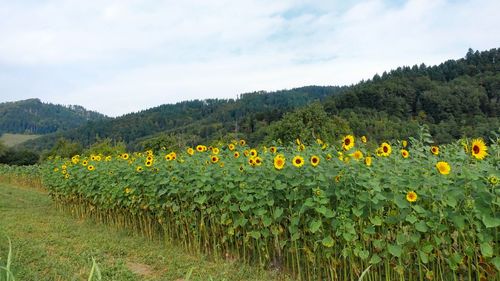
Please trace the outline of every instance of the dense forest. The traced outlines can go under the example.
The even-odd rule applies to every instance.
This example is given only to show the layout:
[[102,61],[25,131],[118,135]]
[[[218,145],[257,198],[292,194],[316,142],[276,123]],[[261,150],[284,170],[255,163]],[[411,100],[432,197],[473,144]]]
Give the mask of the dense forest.
[[76,105],[65,106],[61,105],[56,105],[48,103],[43,103],[38,99],[29,99],[20,101],[0,103],[0,135],[4,133],[39,134],[46,134],[66,130],[84,125],[88,120],[103,120],[107,117],[99,113],[87,110],[80,106]]
[[48,149],[63,138],[87,148],[93,143],[105,140],[123,144],[130,149],[158,148],[162,146],[178,147],[200,143],[225,141],[229,138],[246,138],[252,145],[280,140],[287,142],[299,137],[305,141],[320,138],[331,141],[346,133],[366,135],[375,140],[399,139],[417,135],[423,125],[428,127],[436,143],[446,143],[464,136],[482,136],[486,138],[500,129],[500,48],[480,52],[469,49],[465,57],[457,60],[450,60],[435,66],[418,65],[401,67],[381,74],[376,74],[373,78],[355,85],[342,87],[324,86],[311,86],[274,92],[258,92],[243,94],[237,99],[222,100],[218,99],[196,100],[164,105],[113,119],[94,120],[81,127],[48,135],[24,144],[24,146],[39,149]]

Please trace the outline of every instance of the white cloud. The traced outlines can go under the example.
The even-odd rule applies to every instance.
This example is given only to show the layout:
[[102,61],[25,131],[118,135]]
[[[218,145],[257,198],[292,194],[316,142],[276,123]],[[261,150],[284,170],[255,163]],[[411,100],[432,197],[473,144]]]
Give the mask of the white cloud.
[[398,66],[424,63],[435,64],[447,59],[462,57],[469,47],[482,50],[500,46],[500,18],[494,13],[500,9],[500,2],[493,0],[468,1],[412,0],[396,5],[388,1],[376,0],[360,1],[349,4],[345,1],[265,1],[257,0],[235,1],[141,1],[137,0],[105,1],[48,0],[22,3],[0,4],[0,72],[0,76],[2,99],[9,100],[30,97],[38,91],[43,100],[67,104],[78,104],[112,115],[117,115],[161,104],[197,98],[234,97],[239,93],[257,90],[274,90],[314,84],[323,85],[337,85],[350,84]]

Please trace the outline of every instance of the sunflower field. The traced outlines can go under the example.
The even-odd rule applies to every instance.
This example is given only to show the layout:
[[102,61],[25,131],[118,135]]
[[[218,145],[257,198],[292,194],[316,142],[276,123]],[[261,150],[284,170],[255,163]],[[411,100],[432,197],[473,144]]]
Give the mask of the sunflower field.
[[493,140],[487,145],[482,139],[462,140],[444,146],[433,146],[426,142],[414,139],[376,144],[367,141],[366,137],[348,135],[335,144],[327,144],[320,140],[307,145],[298,140],[292,145],[251,148],[242,140],[211,147],[200,145],[181,151],[162,151],[112,155],[76,155],[71,159],[54,158],[41,166],[42,182],[58,207],[81,217],[91,217],[101,222],[132,229],[152,238],[163,237],[175,241],[191,251],[200,251],[217,258],[234,259],[268,268],[283,270],[301,280],[357,280],[364,273],[363,280],[500,280],[500,207],[499,140]]

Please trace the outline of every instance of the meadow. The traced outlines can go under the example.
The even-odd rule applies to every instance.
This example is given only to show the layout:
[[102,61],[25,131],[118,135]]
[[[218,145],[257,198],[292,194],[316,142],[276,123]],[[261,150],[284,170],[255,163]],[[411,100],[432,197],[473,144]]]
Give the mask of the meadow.
[[433,146],[428,135],[394,142],[374,143],[365,138],[348,135],[334,144],[328,144],[319,139],[312,143],[304,143],[298,139],[292,144],[275,143],[267,147],[251,148],[242,140],[208,146],[199,145],[180,151],[161,150],[109,155],[76,155],[69,159],[54,157],[31,172],[6,166],[1,167],[3,175],[18,173],[17,179],[41,180],[40,185],[47,189],[57,208],[78,218],[87,218],[121,229],[131,230],[153,241],[164,239],[181,247],[193,254],[204,254],[216,260],[230,260],[288,274],[299,280],[365,280],[500,280],[499,213],[500,205],[498,140],[464,139],[442,146]]

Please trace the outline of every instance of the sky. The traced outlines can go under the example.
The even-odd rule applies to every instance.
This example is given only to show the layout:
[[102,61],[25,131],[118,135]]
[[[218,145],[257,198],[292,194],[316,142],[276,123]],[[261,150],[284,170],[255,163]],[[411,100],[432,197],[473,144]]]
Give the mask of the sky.
[[257,91],[271,91],[311,85],[350,85],[401,66],[419,64],[434,65],[449,59],[458,59],[464,57],[468,49],[483,50],[500,47],[500,0],[378,0],[356,1],[248,0],[178,1],[138,0],[20,0],[16,1],[0,0],[0,102],[37,98],[45,102],[68,105],[80,105],[110,116],[118,116],[167,103],[206,98],[236,98],[241,93]]

